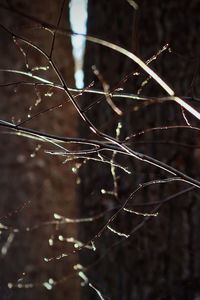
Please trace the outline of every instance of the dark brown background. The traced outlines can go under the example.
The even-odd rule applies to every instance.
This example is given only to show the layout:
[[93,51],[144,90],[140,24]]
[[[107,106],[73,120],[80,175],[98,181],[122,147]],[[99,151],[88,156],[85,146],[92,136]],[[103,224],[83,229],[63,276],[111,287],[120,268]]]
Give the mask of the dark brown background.
[[[49,247],[48,240],[52,235],[74,236],[84,241],[90,240],[108,220],[110,212],[97,222],[82,225],[46,226],[27,232],[26,228],[52,220],[55,212],[64,216],[73,218],[91,216],[122,204],[129,195],[140,183],[166,176],[165,172],[124,156],[116,156],[117,161],[130,168],[133,175],[129,176],[118,170],[118,198],[111,195],[101,195],[101,189],[112,190],[113,182],[109,166],[101,163],[89,162],[80,168],[80,184],[77,189],[76,177],[72,172],[73,164],[62,164],[63,157],[49,156],[43,151],[51,146],[44,143],[34,158],[30,157],[39,142],[8,134],[2,127],[0,139],[0,167],[1,173],[0,222],[6,226],[19,229],[6,255],[1,255],[0,290],[0,299],[73,299],[98,299],[97,293],[87,286],[82,288],[78,276],[62,281],[67,276],[73,273],[73,265],[78,262],[86,266],[91,266],[86,273],[91,283],[102,292],[105,299],[119,300],[198,299],[199,294],[200,266],[199,210],[198,189],[162,206],[159,216],[150,220],[128,240],[115,247],[111,246],[120,239],[107,229],[96,243],[97,251],[93,253],[86,249],[75,255],[48,263],[44,263],[44,257],[50,257],[72,250],[71,245],[64,245],[56,240],[54,247]],[[168,42],[172,52],[165,51],[150,65],[180,96],[199,97],[199,2],[194,0],[190,1],[138,1],[139,10],[135,11],[126,0],[105,1],[88,0],[88,33],[120,45],[134,52],[145,61],[158,52]],[[118,120],[122,122],[121,140],[130,134],[150,127],[185,124],[180,107],[170,102],[136,102],[118,99],[114,101],[124,113],[120,118],[111,110],[104,100],[87,113],[89,117],[99,129],[108,134],[114,136]],[[200,150],[191,146],[200,144],[198,132],[192,130],[174,129],[175,130],[151,132],[133,140],[130,147],[165,162],[195,178],[199,178]],[[123,87],[125,92],[136,93],[146,76],[142,71],[140,77],[130,76],[125,83],[118,83],[125,75],[138,70],[136,65],[128,59],[115,52],[98,45],[87,43],[84,63],[85,77],[85,86],[95,79],[95,88],[103,88],[91,70],[91,65],[96,65],[103,77],[111,87]],[[60,108],[43,114],[31,121],[27,122],[26,126],[59,135],[69,136],[94,137],[77,114],[71,104],[67,103]],[[16,92],[13,86],[1,87],[0,118],[7,121],[25,119],[37,96],[35,90],[28,86],[18,85]],[[11,30],[34,42],[49,53],[52,36],[49,32],[37,29],[35,23],[0,7],[1,22]],[[9,4],[24,12],[56,25],[62,1],[21,1],[1,1],[1,4]],[[70,40],[65,36],[57,35],[54,54],[54,59],[70,87],[74,85],[73,72],[73,63]],[[1,28],[0,39],[0,68],[9,68],[25,70],[23,56],[14,44],[10,36]],[[166,185],[154,185],[139,192],[131,204],[163,200],[167,197],[187,187],[187,185],[171,183]],[[143,217],[122,213],[112,225],[117,230],[128,233],[143,220]],[[46,88],[39,88],[42,98],[40,106],[32,109],[31,113],[36,113],[38,109],[44,109],[63,101],[64,96],[62,92],[55,92],[53,98],[45,97]],[[16,282],[21,276],[25,271],[24,282],[32,282],[37,285],[32,289],[7,289],[8,282]],[[151,96],[164,96],[163,91],[151,80],[142,91],[142,95]],[[35,51],[29,51],[30,65],[45,65],[46,61]],[[62,282],[51,291],[47,291],[41,284],[50,277]],[[28,78],[0,73],[1,83],[23,80]],[[63,28],[69,28],[68,1],[60,23]],[[84,106],[98,98],[85,95],[81,96],[81,105]],[[1,246],[3,246],[9,235],[9,231],[2,231]],[[46,74],[46,79],[57,80],[51,69]],[[187,114],[188,119],[194,127],[200,125]],[[191,100],[194,107],[199,108],[199,102]],[[186,147],[173,144],[174,142],[190,145]]]

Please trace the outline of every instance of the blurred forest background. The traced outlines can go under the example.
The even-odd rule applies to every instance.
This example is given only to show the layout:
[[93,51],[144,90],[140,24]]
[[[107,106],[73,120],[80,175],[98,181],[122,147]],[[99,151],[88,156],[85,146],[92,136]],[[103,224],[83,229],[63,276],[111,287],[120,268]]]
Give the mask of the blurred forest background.
[[[106,139],[92,131],[77,111],[58,78],[58,71],[75,98],[80,108],[97,129],[108,137],[116,138],[132,150],[156,159],[199,181],[200,154],[199,121],[185,111],[173,101],[166,101],[166,94],[151,77],[129,58],[109,48],[87,40],[84,57],[84,89],[79,94],[75,88],[75,63],[72,51],[70,15],[70,1],[53,0],[49,1],[0,0],[0,94],[0,185],[1,189],[0,204],[0,257],[1,261],[0,284],[0,300],[54,299],[58,300],[99,299],[126,300],[200,300],[200,249],[199,188],[192,183],[172,180],[161,184],[153,180],[166,180],[173,176],[157,166],[137,159],[127,153],[123,155],[112,141],[107,142],[105,150],[85,153],[80,149],[90,149],[91,145],[77,143],[90,141],[103,143]],[[183,99],[198,111],[200,95],[199,42],[200,25],[198,0],[176,1],[143,0],[139,1],[125,0],[106,1],[88,0],[87,34],[118,45],[137,55],[145,62]],[[77,22],[82,8],[81,1],[77,1]],[[63,154],[64,147],[75,153]],[[141,187],[145,182],[151,182],[146,187]],[[65,138],[75,142],[67,144]],[[95,92],[104,92],[106,96]]]

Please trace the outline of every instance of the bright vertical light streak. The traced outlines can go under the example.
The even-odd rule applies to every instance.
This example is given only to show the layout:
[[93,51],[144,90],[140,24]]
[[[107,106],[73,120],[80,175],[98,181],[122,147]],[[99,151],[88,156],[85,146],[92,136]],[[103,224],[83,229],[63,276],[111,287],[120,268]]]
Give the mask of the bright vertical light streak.
[[[71,27],[72,31],[79,33],[86,34],[87,10],[87,0],[71,0],[70,5],[70,19]],[[79,88],[83,88],[84,84],[83,62],[85,48],[85,44],[86,40],[83,36],[72,36],[72,41],[73,53],[75,64],[75,79],[76,87]]]

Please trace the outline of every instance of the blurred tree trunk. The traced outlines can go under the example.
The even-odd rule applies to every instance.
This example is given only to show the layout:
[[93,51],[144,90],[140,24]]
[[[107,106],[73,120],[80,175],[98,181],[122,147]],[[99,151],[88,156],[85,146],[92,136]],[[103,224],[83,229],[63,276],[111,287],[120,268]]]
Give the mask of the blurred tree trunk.
[[[0,299],[43,299],[79,299],[79,281],[75,279],[64,281],[65,277],[73,272],[73,265],[77,263],[78,259],[76,255],[64,260],[54,260],[48,263],[44,262],[44,257],[54,257],[72,250],[66,245],[58,241],[58,235],[77,237],[77,225],[64,225],[60,226],[50,225],[38,225],[54,220],[54,213],[73,218],[78,216],[75,191],[76,179],[71,170],[72,165],[62,164],[62,159],[46,155],[44,151],[54,146],[25,138],[7,134],[1,128],[0,158],[1,173],[0,184],[1,189],[0,206],[0,222],[5,226],[9,226],[11,230],[7,230],[1,234],[1,249],[11,241],[13,241],[7,251],[1,250]],[[27,119],[28,115],[32,116],[38,112],[62,102],[65,95],[47,87],[19,85],[15,85],[1,88],[0,118],[6,121],[12,121],[16,123]],[[23,127],[28,127],[55,134],[67,136],[76,136],[77,124],[75,109],[68,103],[58,108],[40,115],[36,118],[24,123]],[[0,9],[1,23],[12,31],[34,43],[49,53],[53,37],[51,33],[38,28],[38,24],[9,11]],[[36,17],[44,21],[56,24],[59,17],[62,1],[29,1],[18,0],[5,2],[25,13]],[[69,85],[74,86],[74,64],[70,39],[56,35],[53,57],[58,67]],[[19,48],[15,45],[11,36],[1,28],[0,68],[4,68],[27,71],[23,55]],[[27,53],[28,61],[30,68],[48,66],[48,61],[44,59],[40,53],[26,46],[23,42],[17,39],[17,43]],[[25,76],[4,73],[0,73],[1,84],[12,82],[31,81]],[[31,283],[36,286],[32,289],[8,289],[8,282]],[[51,69],[46,71],[33,71],[33,74],[58,82],[56,77]],[[69,4],[67,0],[60,25],[69,28]],[[50,278],[63,284],[56,285],[52,291],[48,291],[43,285]],[[13,234],[12,228],[18,228],[20,232]],[[35,227],[35,230],[28,231],[25,229]]]
[[[113,233],[107,231],[103,236],[98,244],[96,254],[82,256],[83,265],[90,265],[96,261],[95,267],[89,269],[88,276],[92,283],[101,290],[103,294],[113,300],[160,299],[197,299],[199,288],[200,240],[198,231],[200,224],[198,213],[200,204],[197,200],[197,194],[193,192],[176,199],[162,207],[159,216],[149,221],[126,242],[108,250],[114,242]],[[126,1],[92,1],[88,0],[88,34],[116,43],[132,51],[138,55],[145,61],[157,53],[168,42],[172,51],[165,51],[150,65],[175,91],[177,95],[196,97],[200,95],[199,84],[199,32],[198,1],[152,1],[138,1],[139,9],[134,11],[133,7]],[[80,191],[80,204],[83,215],[99,213],[122,202],[140,183],[166,176],[165,173],[140,162],[121,157],[121,161],[133,168],[133,175],[125,177],[118,178],[118,199],[109,195],[102,194],[101,189],[112,190],[112,177],[108,166],[90,162],[82,167],[80,174],[81,178]],[[156,102],[140,103],[122,100],[114,101],[123,112],[123,116],[119,117],[109,108],[104,99],[100,104],[96,104],[87,114],[97,127],[106,133],[115,136],[115,130],[119,120],[123,125],[121,132],[121,139],[131,134],[150,127],[185,124],[180,108],[170,102],[160,103]],[[171,146],[169,142],[183,142],[192,145],[199,142],[198,135],[190,131],[175,130],[164,132],[152,132],[137,138],[132,146],[137,150],[168,163],[193,177],[199,176],[199,153],[197,149],[177,146]],[[113,51],[98,45],[87,43],[85,58],[85,86],[95,79],[95,88],[103,88],[92,71],[93,64],[99,70],[103,78],[110,86],[111,92],[113,87],[123,87],[125,92],[137,93],[147,76],[143,71],[139,77],[131,76],[124,82],[117,84],[125,75],[131,72],[140,71],[134,63]],[[151,187],[138,194],[134,202],[139,203],[160,201],[186,187],[184,184],[171,184]],[[113,226],[123,232],[127,233],[143,219],[135,215],[128,216],[124,215],[115,222]],[[91,224],[80,232],[82,239],[88,240],[97,233],[106,221],[106,217],[101,224]],[[141,95],[154,96],[160,96],[164,95],[163,91],[151,80],[142,89]],[[96,299],[96,295],[90,290],[83,290],[82,299]],[[81,123],[81,135],[92,137],[92,133]],[[85,96],[84,101],[84,106],[98,98]],[[188,119],[192,125],[199,125],[194,121],[187,115]],[[196,102],[190,102],[195,106]]]

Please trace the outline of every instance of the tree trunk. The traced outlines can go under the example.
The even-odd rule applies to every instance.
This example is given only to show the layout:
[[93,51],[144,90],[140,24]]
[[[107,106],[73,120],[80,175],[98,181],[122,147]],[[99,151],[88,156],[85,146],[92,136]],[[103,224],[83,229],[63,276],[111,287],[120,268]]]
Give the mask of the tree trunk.
[[[55,147],[51,144],[10,134],[5,134],[5,130],[1,128],[1,143],[0,147],[1,167],[1,173],[0,184],[1,188],[0,221],[5,228],[1,230],[1,260],[0,293],[0,299],[43,299],[79,299],[79,280],[66,279],[68,275],[74,272],[73,267],[78,261],[78,257],[75,255],[63,260],[53,260],[48,263],[43,258],[55,257],[74,249],[66,244],[59,242],[58,235],[77,238],[77,225],[72,224],[54,225],[49,224],[54,220],[54,213],[67,217],[76,218],[78,214],[75,189],[76,183],[76,176],[71,172],[72,164],[62,164],[63,159],[46,154],[45,151]],[[77,116],[74,108],[66,101],[63,93],[47,86],[21,84],[1,87],[1,119],[16,124],[22,122],[22,126],[63,136],[76,136],[77,128]],[[11,5],[11,10],[0,9],[1,23],[11,31],[32,42],[49,54],[53,36],[51,32],[37,28],[40,25],[16,13],[11,12],[13,7],[24,13],[53,24],[57,24],[60,12],[62,1],[5,1]],[[5,30],[1,29],[1,35],[0,64],[1,68],[12,69],[29,72],[31,68],[49,66],[49,70],[32,71],[33,75],[41,76],[58,84],[58,80],[47,60],[38,51],[28,46],[18,38],[14,44],[12,37]],[[53,56],[54,61],[69,85],[74,86],[74,65],[70,40],[63,36],[56,35]],[[18,74],[0,73],[1,84],[13,82],[33,82],[34,80]],[[68,1],[62,13],[61,26],[69,28]],[[8,289],[8,282],[11,288],[17,284],[32,284],[34,288],[15,288]],[[51,291],[47,290],[49,277],[58,283]],[[57,105],[60,107],[38,115],[34,119],[30,118],[37,113]],[[26,62],[24,53],[28,53]]]
[[[198,216],[199,206],[196,190],[175,198],[161,207],[158,217],[150,218],[122,212],[110,226],[117,231],[127,235],[144,220],[146,220],[143,226],[122,243],[113,246],[121,238],[107,229],[101,236],[94,239],[97,249],[95,253],[83,253],[82,260],[84,266],[91,266],[88,270],[88,278],[103,294],[113,300],[148,299],[195,299],[200,292],[198,283],[200,278],[199,268],[200,258],[199,220]],[[156,54],[156,59],[149,64],[175,91],[177,95],[194,98],[199,96],[199,67],[198,60],[199,46],[197,1],[156,1],[138,1],[139,9],[135,11],[128,1],[92,1],[88,0],[88,34],[116,43],[140,56],[145,61]],[[129,167],[133,174],[127,176],[117,168],[117,196],[104,191],[114,191],[114,184],[111,170],[108,165],[90,161],[81,167],[80,202],[82,215],[94,215],[107,210],[105,217],[99,221],[84,227],[80,233],[82,239],[89,240],[105,225],[111,215],[110,210],[123,204],[132,191],[141,183],[171,176],[155,167],[129,157],[116,155],[117,162]],[[180,108],[172,102],[148,101],[136,101],[112,98],[114,102],[122,111],[124,115],[118,116],[103,98],[86,113],[95,126],[105,133],[114,137],[118,121],[122,124],[120,136],[121,140],[133,133],[152,127],[176,125],[186,125],[185,120]],[[102,82],[99,83],[91,68],[94,64],[110,87],[111,92],[115,88],[124,88],[124,92],[138,94],[143,96],[156,97],[166,95],[161,88],[130,60],[112,50],[87,42],[85,58],[85,86],[95,79],[95,88],[102,88]],[[199,176],[199,150],[191,146],[199,142],[198,133],[189,129],[177,129],[153,131],[137,136],[131,140],[129,146],[134,150],[158,159],[195,178]],[[142,207],[133,205],[163,200],[172,195],[188,187],[185,183],[174,183],[152,185],[140,191],[129,203],[129,208],[149,213],[156,205]],[[96,299],[96,293],[89,289],[82,292],[82,299]],[[84,137],[96,138],[82,122],[80,130]],[[99,96],[84,96],[83,107],[96,100]],[[130,76],[121,82],[124,75],[140,71],[140,76]],[[199,124],[186,113],[187,120],[194,126]],[[162,52],[158,53],[168,42],[171,48]],[[198,109],[198,102],[191,100],[191,104]],[[103,155],[112,156],[106,151]]]

